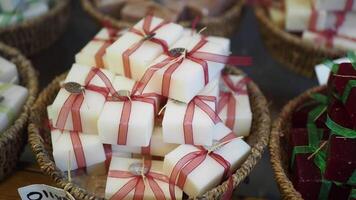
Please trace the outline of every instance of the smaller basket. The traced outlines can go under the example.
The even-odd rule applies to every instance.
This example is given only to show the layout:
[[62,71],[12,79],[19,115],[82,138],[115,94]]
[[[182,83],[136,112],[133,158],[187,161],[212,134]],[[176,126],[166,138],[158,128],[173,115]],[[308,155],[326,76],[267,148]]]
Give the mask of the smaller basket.
[[[49,131],[42,134],[41,128],[47,116],[46,111],[47,106],[52,103],[60,87],[60,82],[65,78],[66,74],[62,74],[62,75],[53,80],[53,82],[44,89],[39,96],[31,112],[31,116],[30,123],[28,128],[30,144],[42,171],[53,179],[59,187],[64,188],[73,195],[74,198],[87,200],[100,199],[99,197],[77,184],[69,182],[65,174],[58,169],[55,165],[52,155],[51,137]],[[250,97],[251,107],[253,114],[253,118],[250,136],[245,140],[252,148],[250,154],[241,166],[233,175],[234,189],[250,174],[254,167],[259,161],[268,142],[270,131],[270,119],[267,101],[255,83],[251,82],[248,84],[248,88]],[[219,199],[224,194],[228,186],[227,180],[225,182],[209,191],[197,199]],[[234,68],[227,68],[229,73],[240,74],[242,73]]]
[[14,122],[15,123],[2,133],[0,133],[0,180],[2,180],[13,171],[16,166],[18,160],[27,140],[27,133],[26,131],[29,114],[29,109],[33,104],[35,100],[38,90],[38,83],[36,74],[34,70],[30,61],[20,54],[17,50],[2,43],[0,43],[0,55],[4,57],[15,64],[17,68],[19,75],[21,85],[28,89],[28,97],[25,103],[22,111],[18,117]]
[[306,41],[296,35],[291,34],[284,30],[279,27],[271,21],[264,7],[257,6],[254,11],[257,18],[261,35],[263,39],[264,43],[268,50],[275,59],[292,70],[297,73],[308,77],[312,77],[313,75],[314,66],[320,63],[325,59],[328,58],[328,59],[340,57],[346,54],[346,52],[339,50],[315,45],[311,42]]
[[326,89],[326,86],[320,86],[308,90],[299,96],[289,102],[284,107],[276,120],[275,119],[270,137],[269,149],[271,158],[270,158],[275,175],[275,178],[283,199],[290,199],[301,200],[303,199],[301,195],[294,187],[290,180],[290,176],[288,168],[290,162],[290,158],[287,154],[288,142],[289,135],[289,131],[291,127],[291,122],[290,124],[292,114],[298,106],[311,99],[311,94],[315,93],[320,92]]
[[67,25],[70,14],[70,0],[55,0],[52,8],[46,13],[38,17],[20,22],[20,23],[0,28],[0,40],[7,44],[19,49],[23,53],[26,55],[32,55],[48,47],[57,40],[64,31]]
[[[214,17],[203,17],[197,26],[201,28],[207,27],[206,31],[203,32],[208,35],[212,35],[230,37],[234,32],[239,25],[244,6],[245,0],[236,0],[236,2],[226,11],[220,16]],[[111,23],[114,27],[121,28],[127,28],[132,26],[133,24],[129,22],[118,19],[109,15],[103,13],[94,6],[93,0],[81,0],[84,10],[99,23],[106,21]],[[185,27],[191,27],[191,21],[182,21],[177,23],[179,23]]]

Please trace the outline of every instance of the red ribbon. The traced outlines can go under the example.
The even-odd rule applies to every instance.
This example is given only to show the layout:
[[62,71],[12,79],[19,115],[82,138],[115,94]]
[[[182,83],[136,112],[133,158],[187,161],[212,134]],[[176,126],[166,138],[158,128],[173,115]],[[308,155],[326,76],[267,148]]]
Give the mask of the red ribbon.
[[[169,65],[165,71],[163,76],[161,94],[164,96],[169,96],[170,84],[172,74],[177,70],[180,65],[184,60],[184,59],[188,59],[201,65],[203,69],[204,73],[204,83],[206,86],[209,82],[209,74],[207,61],[226,64],[235,65],[242,65],[247,66],[252,64],[252,60],[250,57],[232,56],[219,55],[217,54],[199,51],[199,49],[203,47],[207,42],[206,37],[201,37],[200,41],[188,52],[186,53],[185,57],[178,59],[173,55],[168,52],[167,54],[168,58],[164,59],[163,61],[152,66],[147,70],[143,76],[140,81],[140,85],[138,88],[138,92],[142,93],[155,73],[160,69],[166,66],[168,63]],[[171,64],[170,63],[173,61],[175,61]]]
[[156,26],[151,29],[151,25],[153,16],[151,15],[147,15],[149,16],[146,16],[143,22],[143,32],[132,27],[129,31],[136,34],[143,37],[142,38],[139,42],[138,42],[134,44],[129,48],[125,51],[124,51],[122,55],[124,71],[124,75],[127,77],[132,78],[130,63],[130,61],[129,57],[147,40],[148,40],[161,46],[162,47],[164,52],[168,52],[168,45],[166,41],[154,37],[156,31],[160,28],[169,23],[170,22],[163,21]]
[[80,137],[79,136],[80,133],[72,131],[70,131],[70,136],[76,161],[78,168],[82,168],[86,167],[86,161],[83,147],[81,141]]
[[247,77],[245,77],[240,80],[236,83],[234,83],[231,79],[229,75],[222,75],[223,83],[224,81],[225,86],[229,88],[230,91],[226,92],[222,91],[220,93],[220,98],[218,102],[217,109],[217,113],[221,112],[226,105],[227,107],[227,119],[225,123],[227,127],[228,127],[232,130],[233,130],[235,122],[236,112],[236,105],[237,103],[234,94],[237,95],[247,95],[248,93],[246,88],[246,84],[251,81],[251,79]]
[[347,0],[345,4],[344,11],[347,12],[352,10],[354,2],[354,0]]
[[111,162],[112,156],[112,145],[110,144],[103,144],[103,146],[106,158],[105,163],[106,169],[110,169],[109,168]]
[[[134,194],[133,199],[136,200],[142,200],[144,199],[145,185],[144,179],[141,175],[137,175],[130,173],[132,172],[117,170],[110,170],[107,177],[125,179],[131,179],[114,194],[111,199],[114,200],[124,199],[130,192],[134,191]],[[168,177],[162,174],[157,173],[150,170],[145,175],[145,177],[148,182],[149,186],[153,192],[156,199],[157,200],[166,200],[164,193],[162,189],[159,185],[157,181],[161,181],[167,183],[169,183]],[[175,194],[171,195],[171,199],[175,198]]]
[[[190,153],[186,155],[177,162],[172,171],[170,177],[169,181],[169,185],[170,195],[175,194],[175,186],[177,182],[177,186],[183,189],[187,178],[191,172],[195,170],[206,158],[208,155],[212,158],[217,162],[224,168],[224,172],[223,179],[226,178],[228,179],[228,188],[222,198],[223,200],[227,200],[231,199],[232,194],[233,190],[233,184],[232,173],[230,169],[231,164],[220,155],[214,152],[210,152],[201,146],[198,146],[199,150]],[[227,142],[237,137],[234,133],[230,133],[219,141],[220,143]]]
[[[73,131],[79,132],[83,132],[82,130],[82,126],[80,113],[80,109],[84,100],[84,95],[82,94],[70,94],[63,105],[59,113],[58,118],[56,122],[56,128],[61,129],[59,130],[64,130],[69,114],[71,113],[72,115]],[[109,93],[113,93],[112,88],[113,88],[109,79],[108,78],[100,69],[96,68],[92,68],[86,78],[83,88],[86,90],[97,92],[101,94],[106,97]],[[106,87],[101,87],[90,84],[91,80],[96,76],[98,76],[104,83]]]
[[[184,138],[185,144],[194,144],[193,129],[193,122],[195,107],[199,107],[202,111],[206,113],[213,122],[215,124],[222,121],[221,120],[215,111],[216,111],[216,99],[214,96],[209,96],[197,95],[193,100],[188,103],[183,122]],[[209,101],[215,103],[215,109],[213,109],[204,101]]]

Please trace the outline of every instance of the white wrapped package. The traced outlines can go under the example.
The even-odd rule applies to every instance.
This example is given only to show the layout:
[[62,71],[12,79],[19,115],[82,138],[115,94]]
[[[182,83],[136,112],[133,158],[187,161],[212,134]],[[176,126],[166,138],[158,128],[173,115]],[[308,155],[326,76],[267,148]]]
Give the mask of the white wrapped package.
[[340,35],[335,35],[331,37],[325,35],[320,33],[309,31],[304,31],[303,34],[302,38],[305,40],[310,41],[318,45],[323,46],[332,47],[344,50],[349,50],[356,51],[356,39],[352,38],[345,37]]
[[165,111],[162,123],[163,137],[163,141],[167,143],[184,144],[207,145],[212,145],[214,129],[215,124],[219,121],[216,117],[216,99],[217,90],[211,88],[218,88],[218,80],[215,80],[211,83],[216,85],[213,87],[208,85],[207,90],[202,92],[190,102],[187,104],[173,100],[168,100]]
[[[172,46],[170,56],[166,55],[162,55],[152,63],[150,69],[146,72],[143,83],[149,89],[157,93],[175,100],[187,103],[191,101],[210,81],[218,77],[225,64],[209,61],[203,57],[220,57],[216,55],[226,56],[228,55],[223,46],[198,37],[191,36],[189,37],[183,37]],[[204,53],[210,54],[205,56]],[[188,51],[185,53],[182,51]]]
[[[60,90],[52,105],[48,106],[47,111],[49,120],[53,121],[53,127],[61,130],[65,130],[81,132],[88,134],[98,134],[97,122],[104,105],[106,98],[108,92],[102,88],[106,88],[106,82],[111,82],[114,77],[114,75],[108,71],[97,68],[92,68],[75,64],[74,64],[67,76],[62,87],[71,86],[67,83],[74,83],[74,87],[69,90],[65,88],[60,89]],[[105,77],[105,83],[102,77]],[[77,85],[79,85],[79,91],[78,91]]]
[[228,127],[238,136],[249,136],[252,120],[252,114],[250,106],[249,97],[247,89],[247,84],[250,79],[244,76],[240,76],[224,74],[221,78],[221,84],[220,88],[221,90],[217,110],[220,118],[225,124]]
[[51,130],[51,136],[53,151],[53,155],[56,165],[60,170],[64,171],[71,170],[88,167],[105,161],[106,158],[103,146],[98,136],[69,131],[61,131],[57,129]]
[[[191,145],[181,145],[165,156],[163,168],[165,174],[173,181],[184,172],[184,168],[177,168],[176,163],[181,162],[181,159],[189,154],[193,154],[198,152],[202,152],[200,156],[206,156],[202,163],[195,168],[191,173],[184,175],[187,175],[184,185],[178,185],[182,187],[184,192],[192,198],[201,195],[218,184],[222,181],[225,168],[215,160],[212,154],[217,154],[223,157],[226,162],[230,163],[230,170],[233,172],[242,164],[248,155],[251,149],[249,145],[241,139],[236,137],[229,128],[220,123],[216,126],[214,138],[216,141],[212,147],[201,148]],[[196,156],[186,164],[200,158]],[[207,152],[211,150],[211,154]]]
[[[329,67],[322,63],[315,66],[315,71],[317,79],[318,79],[319,85],[326,85],[328,81],[330,74],[331,71]],[[342,58],[340,58],[333,61],[334,62],[338,64],[345,63],[350,63],[351,61],[346,57]]]
[[317,10],[336,11],[356,11],[356,1],[354,0],[315,0],[315,7]]
[[28,90],[24,87],[0,82],[0,133],[1,133],[7,129],[16,118],[19,114],[27,98],[28,94]]
[[[170,194],[169,189],[168,177],[162,173],[162,169],[163,161],[151,161],[151,165],[150,170],[144,165],[142,160],[137,159],[121,158],[113,157],[111,163],[106,184],[105,195],[105,199],[156,199],[156,195],[165,197],[165,199],[173,199]],[[182,199],[183,194],[181,190],[177,187],[175,187],[175,199],[179,200]],[[152,185],[157,185],[160,189],[155,189]],[[145,179],[144,181],[142,173],[144,173]],[[144,163],[148,164],[149,160]]]
[[75,55],[75,59],[76,63],[88,66],[94,67],[105,68],[107,65],[104,58],[105,57],[106,49],[119,37],[125,32],[128,30],[120,30],[112,28],[107,28],[103,27],[95,36],[80,52]]
[[98,127],[99,135],[103,143],[110,144],[114,144],[132,146],[148,146],[149,144],[154,126],[155,113],[158,112],[160,99],[158,95],[151,93],[146,93],[142,95],[135,95],[134,89],[137,82],[134,81],[123,76],[116,76],[113,81],[113,88],[120,93],[124,92],[126,96],[122,96],[117,99],[108,100],[105,104],[98,120]]
[[0,3],[0,10],[3,12],[12,12],[18,7],[21,2],[21,0],[1,0]]
[[[216,44],[223,46],[223,49],[224,47],[226,53],[230,53],[230,46],[231,42],[229,38],[222,37],[216,36],[203,36],[209,41]],[[199,34],[195,31],[189,28],[184,28],[183,38],[184,37],[192,37],[190,36],[198,37],[199,39],[204,35]]]
[[1,68],[0,69],[0,82],[16,84],[19,82],[18,78],[18,74],[16,66],[12,63],[4,58],[0,56],[0,64]]
[[[152,134],[151,141],[149,147],[147,147],[147,152],[148,150],[150,155],[163,157],[177,147],[179,145],[162,142],[164,141],[163,140],[162,127],[156,126]],[[140,147],[132,147],[121,145],[112,145],[112,148],[113,152],[122,152],[133,153],[142,154],[143,151],[146,151]]]
[[[124,34],[106,50],[106,57],[105,57],[109,70],[114,72],[136,80],[140,80],[152,61],[164,52],[161,44],[156,42],[158,40],[165,43],[169,47],[179,39],[183,32],[183,27],[177,24],[171,23],[164,23],[162,19],[155,17],[152,18],[148,15],[147,17],[139,21],[134,27]],[[147,31],[143,28],[145,24],[149,26]]]

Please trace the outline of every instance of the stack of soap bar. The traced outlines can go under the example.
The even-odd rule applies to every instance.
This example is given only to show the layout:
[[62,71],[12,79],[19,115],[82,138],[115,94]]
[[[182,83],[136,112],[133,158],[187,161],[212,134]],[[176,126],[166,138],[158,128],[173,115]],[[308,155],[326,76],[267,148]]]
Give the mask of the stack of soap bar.
[[[157,190],[161,191],[165,199],[173,199],[170,195],[169,188],[168,177],[163,175],[162,170],[163,161],[151,161],[151,166],[150,170],[144,169],[146,177],[144,181],[141,173],[143,164],[142,160],[136,159],[123,158],[113,157],[111,163],[106,184],[105,195],[105,199],[136,199],[133,197],[141,197],[141,199],[156,199],[155,197],[158,191]],[[175,199],[179,200],[182,199],[183,194],[181,190],[177,187],[175,187]],[[138,191],[142,184],[144,189],[143,194]],[[160,190],[153,186],[152,182],[156,183]],[[161,180],[157,179],[157,176],[161,177]],[[152,188],[155,188],[156,192],[153,192]],[[122,178],[118,178],[120,174]],[[129,183],[136,183],[134,184],[127,184]],[[139,185],[140,187],[136,186]]]
[[[144,41],[135,51],[131,52],[132,54],[127,57],[129,62],[128,66],[130,73],[126,70],[124,70],[124,61],[123,57],[127,54],[128,50],[132,49],[141,42],[144,37],[135,33],[131,31],[124,34],[106,50],[106,56],[108,67],[108,69],[115,73],[121,74],[136,80],[140,80],[142,76],[148,68],[150,63],[160,55],[164,52],[162,46],[149,40]],[[158,39],[165,41],[169,47],[178,40],[181,36],[183,31],[183,27],[177,24],[172,23],[168,23],[153,31],[152,37]],[[154,30],[163,20],[157,17],[153,17],[149,31]],[[138,30],[142,32],[145,19],[138,22],[133,28]]]
[[0,72],[0,82],[6,83],[10,83],[17,84],[19,80],[18,79],[18,74],[16,66],[12,63],[4,58],[0,56],[0,67],[1,65]]
[[[163,140],[162,127],[156,126],[153,131],[150,143],[149,150],[150,155],[163,157],[177,147],[179,145],[162,142],[164,141]],[[112,148],[113,152],[121,152],[134,153],[141,154],[142,152],[142,147],[132,147],[120,145],[112,145]]]
[[105,104],[98,120],[98,125],[99,135],[103,143],[133,146],[142,146],[144,147],[149,145],[150,140],[154,126],[155,113],[158,112],[160,101],[160,97],[152,93],[148,94],[138,95],[133,94],[133,87],[138,83],[123,76],[115,76],[112,84],[116,92],[127,91],[130,98],[123,96],[124,100],[108,100]]
[[60,170],[64,171],[87,167],[95,164],[100,163],[106,160],[106,158],[103,146],[98,136],[94,135],[81,133],[77,132],[67,131],[61,131],[57,129],[51,130],[51,137],[53,149],[53,155],[56,165]]
[[5,83],[4,83],[0,83],[0,133],[1,133],[7,129],[16,118],[19,114],[27,98],[28,94],[28,90],[24,87]]
[[[113,80],[114,76],[113,74],[105,70],[74,64],[67,76],[64,82],[64,85],[69,82],[77,83],[82,86],[84,86],[84,91],[77,94],[71,93],[64,88],[60,89],[60,90],[52,105],[48,106],[48,117],[53,123],[53,127],[63,130],[82,132],[90,134],[98,134],[97,122],[103,107],[106,100],[106,95],[93,88],[88,88],[88,85],[102,87],[106,87],[104,82],[97,74],[85,85],[89,74],[93,74],[95,69],[105,75],[109,81]],[[79,127],[73,126],[73,122],[80,123]],[[74,120],[72,116],[76,117]]]
[[[224,172],[224,167],[211,157],[212,156],[207,155],[204,161],[190,173],[187,176],[187,178],[183,188],[183,191],[191,197],[195,197],[200,195],[219,184],[222,180]],[[250,151],[250,146],[241,139],[237,138],[231,140],[213,152],[223,157],[231,165],[230,170],[235,171],[240,164],[245,160]],[[165,156],[163,169],[165,174],[170,177],[173,169],[179,160],[180,160],[185,156],[193,152],[198,152],[202,150],[195,146],[182,144],[174,150]],[[221,123],[215,128],[214,139],[216,144],[220,143],[218,141],[222,139],[231,133],[231,130],[225,126]]]
[[[184,144],[207,145],[211,145],[213,140],[214,128],[215,122],[208,116],[209,111],[205,112],[199,107],[196,105],[195,101],[203,102],[211,111],[216,112],[216,96],[218,93],[218,80],[216,79],[207,86],[200,94],[203,98],[199,97],[199,95],[192,100],[189,104],[187,104],[173,100],[168,100],[167,105],[166,103],[165,111],[162,123],[163,133],[163,141],[169,143]],[[204,100],[204,97],[207,97],[213,100]],[[188,108],[193,110],[189,113],[187,113]],[[191,134],[191,137],[187,136]]]
[[102,28],[95,36],[80,52],[76,54],[75,59],[78,64],[95,67],[103,68],[107,66],[107,65],[104,58],[106,49],[119,37],[125,32],[127,31],[126,29],[121,31],[117,29],[111,28]]
[[218,104],[218,110],[219,116],[222,120],[233,132],[239,136],[247,136],[249,135],[252,122],[252,116],[246,82],[247,78],[243,76],[227,75],[223,75],[221,79],[222,86],[220,87],[223,91],[220,92],[220,96]]
[[[154,73],[147,85],[147,87],[157,93],[179,101],[187,103],[195,97],[205,86],[207,81],[211,81],[218,77],[225,64],[208,61],[194,57],[194,52],[191,59],[188,57],[183,59],[180,64],[173,61],[168,63],[163,61],[167,59],[176,60],[176,58],[166,55],[162,55],[155,60],[151,65],[151,69]],[[188,37],[183,37],[174,44],[171,49],[178,49],[185,48],[189,54],[194,47],[198,48],[196,52],[202,52],[220,55],[228,55],[224,46],[208,41],[204,41],[199,37],[190,36]],[[204,71],[203,64],[200,62],[206,63],[208,71]],[[162,63],[166,63],[166,65],[157,67],[158,65],[162,65]],[[198,44],[204,44],[201,46]]]

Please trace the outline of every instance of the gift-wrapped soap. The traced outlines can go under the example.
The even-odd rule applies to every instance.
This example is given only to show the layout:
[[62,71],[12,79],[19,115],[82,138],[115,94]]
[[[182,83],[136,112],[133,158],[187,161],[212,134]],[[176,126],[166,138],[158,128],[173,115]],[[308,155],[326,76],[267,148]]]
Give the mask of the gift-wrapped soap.
[[[172,47],[169,54],[158,57],[150,66],[143,78],[143,85],[157,93],[175,100],[187,103],[191,100],[212,80],[218,77],[224,66],[223,62],[228,54],[224,46],[211,42],[204,38],[192,36],[187,37],[183,37],[176,42]],[[219,62],[214,62],[216,58]]]
[[310,41],[316,44],[317,45],[326,47],[330,48],[331,47],[343,50],[356,50],[356,44],[355,40],[339,35],[338,34],[331,37],[326,34],[321,33],[317,32],[308,31],[304,31],[302,36],[303,40]]
[[106,53],[106,49],[119,37],[125,32],[128,30],[121,30],[113,28],[105,27],[100,30],[90,42],[78,53],[75,56],[76,63],[88,66],[95,67],[103,68],[107,66],[107,65],[104,58]]
[[7,83],[17,84],[19,80],[18,79],[18,74],[16,66],[12,63],[4,58],[0,56],[0,66],[1,64],[0,73],[0,82]]
[[174,149],[179,145],[175,144],[172,144],[163,142],[163,140],[162,127],[156,126],[153,131],[149,146],[147,147],[136,147],[132,146],[116,145],[112,145],[112,148],[114,152],[122,152],[144,154],[146,153],[150,155],[163,157]]
[[16,118],[19,114],[27,98],[28,94],[28,90],[24,87],[0,82],[0,133],[2,133]]
[[315,8],[318,10],[337,11],[356,11],[356,4],[355,0],[337,0],[339,1],[331,0],[315,0]]
[[250,131],[252,120],[252,114],[250,106],[249,97],[247,89],[247,84],[250,79],[244,76],[239,76],[224,74],[221,78],[221,84],[220,88],[221,90],[218,103],[217,111],[219,116],[226,125],[235,133],[239,136],[248,136]]
[[216,113],[216,109],[218,89],[218,78],[212,82],[197,96],[191,101],[188,104],[174,100],[168,100],[168,101],[165,107],[165,111],[162,123],[163,135],[163,141],[169,143],[184,144],[207,145],[212,145],[215,124],[219,122],[218,116]]
[[[179,187],[183,188],[183,191],[191,197],[195,197],[200,195],[219,184],[224,179],[224,171],[228,170],[235,171],[244,161],[250,151],[250,146],[240,138],[236,138],[235,134],[228,128],[221,123],[215,128],[214,139],[215,141],[213,146],[204,148],[185,144],[181,145],[165,156],[163,169],[165,174],[169,177],[171,181],[176,182],[177,177],[179,180],[182,176],[186,175],[186,180],[180,183]],[[184,168],[185,164],[189,166],[194,165],[195,168],[189,173],[185,172],[188,170]],[[220,156],[224,159],[225,165],[223,166],[220,161],[216,160]],[[230,169],[225,169],[225,166],[230,166]],[[191,156],[190,160],[183,159]],[[201,163],[196,161],[201,159],[203,160]],[[184,166],[181,168],[178,166]]]
[[111,163],[106,184],[105,194],[105,198],[110,199],[156,199],[157,197],[161,197],[164,199],[173,199],[173,198],[178,200],[182,199],[183,194],[181,190],[177,187],[175,187],[175,198],[170,195],[169,188],[169,181],[167,176],[162,173],[162,161],[144,161],[137,159],[121,158],[113,157]]
[[102,162],[106,160],[106,158],[103,146],[98,136],[94,135],[70,131],[61,131],[57,129],[53,129],[51,132],[51,136],[53,151],[53,155],[56,165],[59,169],[63,171],[67,171],[69,166],[70,171],[71,170],[88,167]]
[[93,68],[76,64],[74,64],[67,76],[63,84],[63,88],[60,89],[52,105],[48,106],[48,118],[53,122],[53,126],[57,129],[81,132],[91,134],[98,134],[97,122],[109,92],[108,89],[108,83],[110,83],[114,77],[114,75],[108,71],[97,68]]
[[333,70],[334,71],[330,76],[329,80],[328,81],[328,88],[333,91],[340,96],[342,96],[345,91],[345,89],[350,80],[355,80],[356,74],[356,70],[353,63],[346,62],[348,63],[343,63],[336,65],[335,66]]
[[162,18],[152,17],[150,15],[141,20],[126,33],[124,34],[106,50],[106,59],[109,69],[114,72],[139,81],[149,66],[149,64],[180,38],[183,32],[183,27],[177,24],[165,22]]
[[[326,63],[322,63],[315,66],[315,70],[316,76],[320,85],[324,85],[327,84],[330,74],[331,69],[326,65],[324,64]],[[347,62],[351,62],[350,61],[347,57],[342,57],[344,58],[340,58],[332,61],[335,62],[333,63],[339,64]]]
[[98,127],[99,135],[103,143],[110,144],[126,145],[135,147],[139,146],[144,147],[148,146],[149,144],[154,126],[154,121],[155,115],[159,110],[160,101],[161,97],[153,93],[136,94],[135,89],[138,83],[123,76],[115,76],[112,84],[115,91],[117,91],[117,95],[107,99],[99,118],[98,123]]

